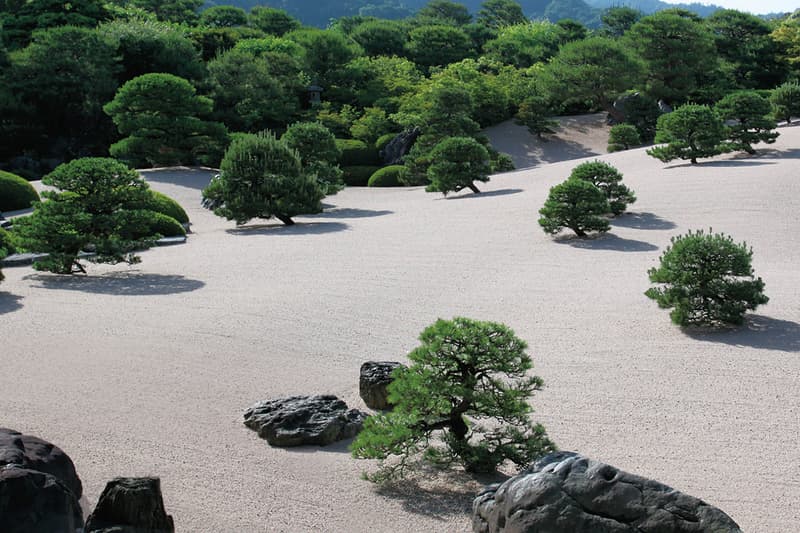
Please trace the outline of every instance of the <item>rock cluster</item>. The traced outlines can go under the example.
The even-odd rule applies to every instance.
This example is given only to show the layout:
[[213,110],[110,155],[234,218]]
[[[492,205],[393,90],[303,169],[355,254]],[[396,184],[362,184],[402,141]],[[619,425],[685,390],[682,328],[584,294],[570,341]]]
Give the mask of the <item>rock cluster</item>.
[[398,362],[376,362],[370,361],[362,364],[360,370],[359,388],[360,396],[368,407],[378,410],[383,410],[391,408],[388,398],[387,386],[393,381],[391,374],[395,369],[405,366]]

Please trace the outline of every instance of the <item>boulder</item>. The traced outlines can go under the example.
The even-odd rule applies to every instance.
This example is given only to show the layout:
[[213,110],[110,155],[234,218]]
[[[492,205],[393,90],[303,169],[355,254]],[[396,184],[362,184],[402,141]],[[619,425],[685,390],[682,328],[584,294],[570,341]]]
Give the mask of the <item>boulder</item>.
[[353,437],[361,430],[366,414],[355,409],[348,409],[345,402],[332,395],[321,395],[317,396],[293,396],[259,402],[247,410],[244,415],[244,424],[254,430],[272,446],[327,445],[337,441]]
[[100,497],[96,507],[86,522],[85,533],[174,533],[173,518],[165,512],[159,478],[117,478],[108,482]]
[[544,456],[527,469],[503,483],[490,486],[479,493],[473,503],[473,533],[556,533],[568,531],[574,533],[741,533],[739,526],[725,513],[701,500],[678,491],[658,482],[622,471],[614,467],[571,452],[556,452]]
[[71,459],[58,447],[37,437],[23,434],[17,431],[5,428],[0,428],[0,467],[7,465],[15,465],[26,469],[35,470],[55,476],[75,495],[76,499],[80,499],[82,495],[82,485]]
[[32,532],[51,533],[71,533],[83,527],[83,516],[81,507],[75,494],[56,476],[41,471],[24,468],[13,465],[0,466],[0,530],[4,533],[28,533]]
[[391,374],[397,368],[405,366],[398,362],[374,362],[370,361],[362,364],[360,369],[359,388],[360,396],[368,407],[378,410],[383,410],[391,408],[388,398],[387,386],[393,381]]
[[385,165],[395,165],[402,164],[404,156],[410,151],[413,145],[422,132],[420,128],[414,127],[399,134],[387,144],[379,154]]

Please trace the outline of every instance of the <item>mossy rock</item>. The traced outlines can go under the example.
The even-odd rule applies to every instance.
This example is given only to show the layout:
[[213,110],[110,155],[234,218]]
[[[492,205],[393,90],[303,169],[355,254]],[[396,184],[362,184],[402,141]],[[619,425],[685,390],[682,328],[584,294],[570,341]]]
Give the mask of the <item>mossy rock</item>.
[[0,171],[0,211],[15,211],[30,208],[34,202],[39,202],[39,196],[37,192],[29,182],[23,178],[8,172]]
[[372,146],[367,145],[364,141],[350,139],[336,139],[336,144],[341,152],[341,156],[339,160],[340,166],[344,167],[349,166],[357,166],[380,165],[378,151]]
[[342,167],[344,183],[349,186],[367,186],[370,177],[381,168],[378,166],[368,165],[366,166],[350,166]]
[[404,185],[401,180],[406,171],[406,167],[402,165],[391,165],[381,168],[374,173],[373,173],[368,182],[368,187],[396,187]]

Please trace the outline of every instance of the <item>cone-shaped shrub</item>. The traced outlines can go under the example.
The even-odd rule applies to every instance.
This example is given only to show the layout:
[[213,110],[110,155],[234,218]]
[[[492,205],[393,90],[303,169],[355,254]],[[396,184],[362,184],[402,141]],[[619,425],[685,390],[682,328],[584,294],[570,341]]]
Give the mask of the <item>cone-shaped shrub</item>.
[[635,202],[636,198],[633,192],[626,186],[622,182],[623,175],[614,167],[606,163],[598,161],[583,163],[574,168],[570,176],[572,178],[578,178],[590,182],[602,191],[605,195],[609,203],[611,213],[615,215],[619,215],[625,211],[628,205]]
[[577,178],[571,178],[551,189],[543,208],[539,212],[541,216],[539,223],[545,232],[551,234],[557,233],[564,227],[571,229],[580,237],[586,236],[588,231],[607,232],[611,227],[604,215],[610,212],[610,206],[604,193],[590,182]]

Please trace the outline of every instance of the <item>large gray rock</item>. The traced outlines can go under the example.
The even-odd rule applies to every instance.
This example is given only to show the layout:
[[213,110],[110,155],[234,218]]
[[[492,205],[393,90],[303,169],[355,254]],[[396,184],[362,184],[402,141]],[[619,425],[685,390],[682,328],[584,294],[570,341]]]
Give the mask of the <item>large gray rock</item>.
[[410,151],[417,139],[421,134],[421,129],[416,126],[399,134],[394,138],[380,151],[379,155],[386,165],[402,164],[404,157]]
[[83,514],[76,495],[56,476],[41,471],[17,467],[16,465],[0,466],[0,531],[4,533],[72,533],[83,526]]
[[361,397],[367,406],[373,409],[382,410],[391,408],[388,398],[387,386],[393,381],[391,374],[395,369],[405,366],[398,362],[376,362],[370,361],[362,364],[360,369],[359,388],[359,392]]
[[17,431],[5,428],[0,428],[0,467],[7,465],[15,465],[26,469],[35,470],[55,476],[75,495],[76,499],[80,499],[82,495],[82,484],[77,474],[73,463],[69,456],[56,446],[35,436],[25,435]]
[[355,409],[348,409],[346,403],[332,395],[296,396],[281,398],[259,402],[247,410],[244,415],[244,422],[246,426],[258,432],[259,436],[266,439],[271,446],[327,445],[337,441],[353,437],[361,430],[366,414]]
[[174,533],[174,519],[165,512],[159,478],[117,478],[108,482],[94,510],[86,522],[85,533]]
[[655,481],[622,471],[614,467],[571,452],[554,452],[543,457],[526,470],[503,483],[490,486],[479,493],[473,503],[473,533],[741,533],[739,526],[722,511],[700,500]]

